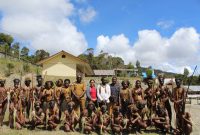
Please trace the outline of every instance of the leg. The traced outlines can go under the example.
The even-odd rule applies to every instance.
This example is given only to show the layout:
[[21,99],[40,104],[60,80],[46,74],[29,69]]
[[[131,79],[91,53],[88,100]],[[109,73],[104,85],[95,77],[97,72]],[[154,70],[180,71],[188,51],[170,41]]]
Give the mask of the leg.
[[89,126],[85,126],[84,129],[84,131],[86,134],[90,134],[92,130],[93,129]]
[[22,127],[17,121],[16,124],[16,128],[17,130],[21,130],[22,128]]
[[81,100],[79,101],[81,106],[81,110],[82,112],[85,108],[86,99],[85,98],[81,98],[83,99],[79,99]]
[[75,105],[74,109],[77,115],[80,116],[80,104],[76,99],[73,101],[75,104]]
[[64,131],[66,132],[70,132],[70,128],[69,123],[65,123],[64,126]]

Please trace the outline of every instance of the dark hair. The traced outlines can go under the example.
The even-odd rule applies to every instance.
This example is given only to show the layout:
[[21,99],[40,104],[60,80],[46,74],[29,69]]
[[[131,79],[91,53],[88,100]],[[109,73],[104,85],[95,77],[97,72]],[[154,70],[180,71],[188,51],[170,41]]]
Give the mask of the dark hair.
[[45,83],[45,87],[47,87],[47,84],[50,82],[52,88],[54,85],[53,81],[46,81]]
[[101,78],[101,81],[107,78],[104,76]]
[[37,75],[36,77],[37,79],[42,78],[42,75]]
[[136,84],[138,82],[142,83],[141,82],[140,80],[136,80]]
[[56,86],[60,80],[63,85],[63,80],[62,79],[58,79],[56,82]]
[[118,77],[114,76],[111,78],[114,79],[114,78],[117,79],[117,78]]
[[64,83],[68,81],[70,84],[70,79],[66,79],[65,78]]
[[92,78],[89,82],[91,83],[91,81],[94,81],[95,82],[94,78],[93,80]]
[[123,80],[121,83],[122,86],[124,83],[127,83],[128,87],[130,84],[131,83],[127,80]]
[[20,80],[18,79],[14,79],[13,82],[16,83],[20,83]]

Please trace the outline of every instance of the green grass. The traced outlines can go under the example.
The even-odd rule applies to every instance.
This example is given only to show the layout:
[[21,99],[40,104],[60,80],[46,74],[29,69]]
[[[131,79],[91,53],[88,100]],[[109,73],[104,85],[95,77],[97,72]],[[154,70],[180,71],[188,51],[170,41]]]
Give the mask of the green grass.
[[[8,69],[7,70],[7,65],[8,63],[12,63],[14,66],[15,67],[11,70],[12,74],[20,74],[22,72],[23,74],[32,73],[41,72],[41,67],[39,67],[30,63],[25,63],[27,62],[12,59],[8,58],[7,59],[5,58],[0,58],[0,75],[2,76],[6,76],[6,73]],[[26,65],[24,64],[28,64],[30,68],[29,72],[27,72],[27,73],[23,71],[23,65]]]

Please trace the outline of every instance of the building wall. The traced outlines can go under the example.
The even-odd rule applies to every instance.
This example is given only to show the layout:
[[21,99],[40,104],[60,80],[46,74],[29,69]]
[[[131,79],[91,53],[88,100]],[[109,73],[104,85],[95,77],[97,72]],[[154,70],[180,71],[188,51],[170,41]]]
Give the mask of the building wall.
[[43,64],[43,69],[42,74],[44,75],[46,72],[46,75],[51,76],[66,76],[75,77],[76,75],[76,60],[75,60],[71,58],[66,56],[66,58],[62,58],[62,55],[58,55],[58,56],[53,58],[49,60],[44,63]]

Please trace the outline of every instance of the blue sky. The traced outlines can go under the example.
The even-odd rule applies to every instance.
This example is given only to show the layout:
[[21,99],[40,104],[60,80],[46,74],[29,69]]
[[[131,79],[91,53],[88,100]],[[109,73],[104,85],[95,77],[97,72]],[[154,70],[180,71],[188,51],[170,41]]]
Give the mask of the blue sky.
[[53,54],[61,50],[64,50],[77,56],[82,53],[88,48],[93,47],[96,55],[102,50],[114,56],[119,56],[124,60],[126,64],[130,62],[134,64],[136,60],[139,60],[143,66],[152,66],[152,67],[168,71],[182,73],[184,68],[188,68],[192,72],[193,67],[198,63],[200,63],[200,6],[200,0],[41,0],[33,0],[29,1],[25,0],[18,0],[17,4],[15,0],[0,0],[0,32],[8,33],[14,36],[15,40],[20,42],[24,46],[31,48],[31,53],[38,49],[44,49]]
[[[199,32],[200,24],[199,26],[200,21],[200,17],[198,13],[200,13],[200,0],[152,0],[154,1],[148,0],[90,0],[88,3],[94,7],[97,12],[97,17],[96,15],[95,20],[88,24],[82,23],[77,18],[76,23],[78,27],[85,35],[90,47],[95,47],[96,43],[96,37],[101,34],[110,36],[123,33],[129,38],[131,42],[135,41],[137,38],[137,31],[144,29],[155,29],[159,31],[162,35],[168,37],[172,35],[178,28],[183,27],[195,27]],[[157,23],[162,21],[167,23],[171,23],[168,28],[163,28],[162,26],[158,26]]]

